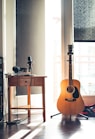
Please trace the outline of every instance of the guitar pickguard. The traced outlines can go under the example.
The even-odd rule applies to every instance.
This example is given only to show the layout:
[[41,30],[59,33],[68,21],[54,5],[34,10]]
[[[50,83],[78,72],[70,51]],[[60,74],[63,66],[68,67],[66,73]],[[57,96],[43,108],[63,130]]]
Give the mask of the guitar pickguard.
[[79,93],[77,87],[75,87],[75,92],[73,92],[73,98],[79,98]]

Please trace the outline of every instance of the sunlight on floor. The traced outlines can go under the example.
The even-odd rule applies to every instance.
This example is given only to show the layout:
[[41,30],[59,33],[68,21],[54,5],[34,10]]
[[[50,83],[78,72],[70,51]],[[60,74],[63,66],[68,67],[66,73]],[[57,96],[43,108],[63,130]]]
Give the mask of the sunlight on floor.
[[17,133],[7,139],[20,139],[24,136],[30,132],[31,131],[27,129],[23,129],[17,132]]
[[38,128],[32,132],[26,137],[24,138],[27,139],[31,139],[36,136],[40,131],[41,133],[42,128]]
[[[7,139],[21,139],[22,138],[27,139],[31,139],[36,136],[42,131],[44,126],[45,126],[45,123],[42,124],[35,129],[33,130],[23,129],[17,132],[17,133]],[[28,125],[29,128],[31,125],[33,126],[32,122],[31,124]],[[26,137],[25,138],[25,136],[26,136]]]

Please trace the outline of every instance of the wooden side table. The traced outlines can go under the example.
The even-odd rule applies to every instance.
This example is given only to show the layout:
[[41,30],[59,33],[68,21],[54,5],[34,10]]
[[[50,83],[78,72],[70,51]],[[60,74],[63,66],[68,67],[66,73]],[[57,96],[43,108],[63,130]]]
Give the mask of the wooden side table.
[[[28,111],[28,117],[30,117],[30,109],[42,109],[43,111],[43,122],[47,121],[46,120],[46,114],[45,99],[45,80],[46,76],[40,76],[24,75],[9,75],[7,76],[8,80],[8,122],[11,122],[12,109],[27,109]],[[25,106],[12,107],[12,96],[13,90],[12,92],[12,87],[16,87],[17,86],[25,86],[27,89],[27,105]],[[42,108],[36,107],[37,108],[32,108],[31,105],[31,92],[32,86],[41,86],[42,88]]]

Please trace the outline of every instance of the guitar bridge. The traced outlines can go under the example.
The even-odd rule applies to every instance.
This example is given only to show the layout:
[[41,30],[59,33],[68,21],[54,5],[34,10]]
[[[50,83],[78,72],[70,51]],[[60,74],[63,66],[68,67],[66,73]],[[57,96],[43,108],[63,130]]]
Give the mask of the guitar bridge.
[[76,101],[76,99],[75,98],[71,99],[65,98],[66,101],[71,102]]

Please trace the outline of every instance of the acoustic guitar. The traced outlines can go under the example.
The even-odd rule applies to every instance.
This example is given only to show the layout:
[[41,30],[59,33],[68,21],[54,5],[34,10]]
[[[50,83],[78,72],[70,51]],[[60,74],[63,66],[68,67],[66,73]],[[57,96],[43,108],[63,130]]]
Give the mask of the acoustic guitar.
[[69,79],[62,80],[61,83],[61,92],[59,97],[57,101],[57,107],[60,112],[64,115],[74,115],[78,114],[84,110],[84,102],[80,94],[80,82],[78,80],[72,79],[72,56],[73,54],[72,49],[72,45],[68,45],[68,49],[69,61],[68,59],[69,63]]

